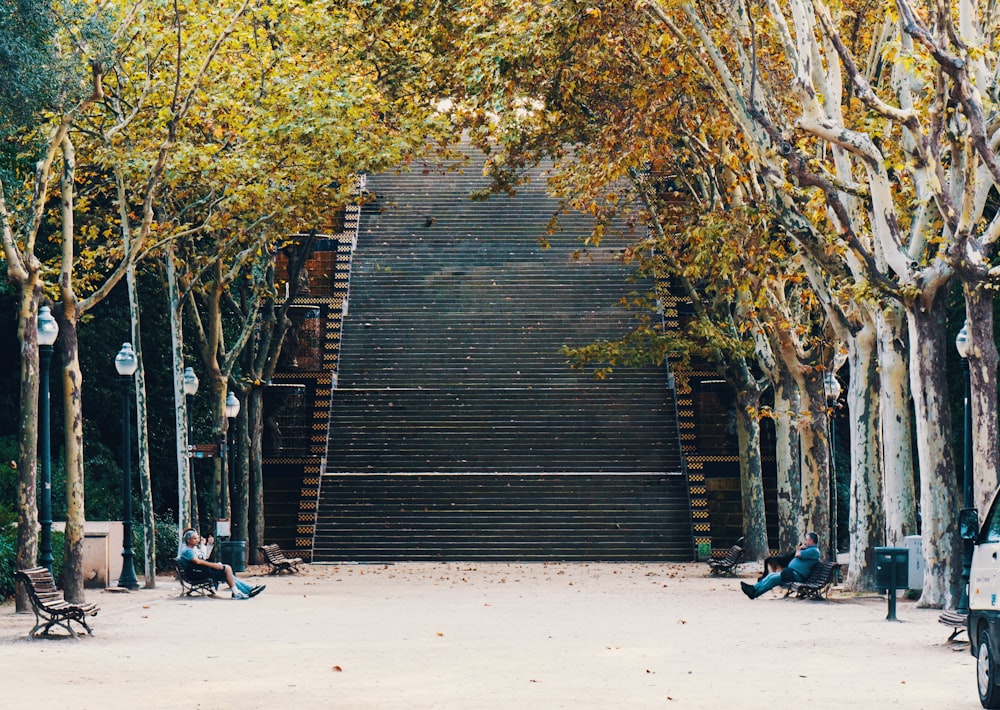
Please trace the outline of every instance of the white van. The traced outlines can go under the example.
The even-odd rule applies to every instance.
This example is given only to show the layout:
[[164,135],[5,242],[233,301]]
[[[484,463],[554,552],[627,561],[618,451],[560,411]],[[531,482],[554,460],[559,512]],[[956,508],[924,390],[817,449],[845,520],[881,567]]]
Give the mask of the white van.
[[986,518],[980,527],[976,508],[962,510],[960,516],[960,530],[963,540],[972,542],[973,548],[968,587],[969,611],[967,627],[971,653],[977,658],[976,669],[977,683],[980,700],[983,708],[1000,708],[1000,611],[1000,496],[995,495]]

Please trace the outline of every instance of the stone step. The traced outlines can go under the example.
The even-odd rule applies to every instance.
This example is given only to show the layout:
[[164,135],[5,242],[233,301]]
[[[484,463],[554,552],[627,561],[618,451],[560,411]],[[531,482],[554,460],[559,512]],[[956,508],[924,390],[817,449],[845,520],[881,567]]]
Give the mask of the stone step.
[[687,559],[692,556],[690,531],[687,527],[683,478],[652,475],[565,475],[462,475],[404,476],[327,475],[323,477],[314,558],[329,561],[360,559],[385,562],[402,559],[453,560],[651,560]]
[[316,519],[314,559],[327,561],[421,559],[692,559],[690,507],[674,399],[660,367],[614,371],[605,382],[569,367],[561,348],[621,337],[637,323],[623,302],[653,290],[649,280],[633,279],[632,267],[620,261],[623,247],[639,238],[628,221],[617,219],[600,246],[586,247],[596,220],[585,214],[569,213],[545,192],[545,169],[538,169],[516,195],[472,201],[469,195],[488,186],[479,154],[460,169],[443,174],[434,167],[367,177],[370,200],[361,210],[348,305],[339,342],[338,382],[332,391],[326,455]]

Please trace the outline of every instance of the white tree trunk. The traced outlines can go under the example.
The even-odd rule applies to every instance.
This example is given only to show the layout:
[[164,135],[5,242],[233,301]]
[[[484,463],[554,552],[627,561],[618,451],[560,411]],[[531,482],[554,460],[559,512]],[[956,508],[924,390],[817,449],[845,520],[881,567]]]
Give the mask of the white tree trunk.
[[918,533],[916,518],[916,498],[912,428],[913,422],[907,360],[908,351],[905,315],[899,307],[887,305],[877,316],[881,411],[882,461],[885,520],[885,544],[889,546],[901,546],[905,536]]
[[167,289],[171,336],[172,367],[175,410],[175,442],[178,477],[178,538],[184,529],[192,526],[191,501],[191,460],[188,454],[188,431],[187,424],[190,414],[187,410],[187,403],[183,388],[183,377],[184,365],[183,350],[182,305],[180,301],[178,285],[172,250],[168,249],[164,260],[167,279]]
[[874,588],[874,547],[882,544],[884,536],[884,516],[880,484],[882,479],[879,452],[879,426],[881,415],[878,399],[871,396],[878,384],[875,326],[870,323],[856,332],[848,344],[849,382],[847,392],[847,401],[851,425],[850,445],[851,463],[849,514],[849,564],[844,586],[853,590],[869,590]]
[[144,537],[144,588],[155,589],[156,571],[156,549],[155,522],[150,472],[148,430],[148,413],[141,339],[140,309],[136,287],[134,266],[127,270],[126,279],[132,328],[131,337],[138,365],[135,375],[136,423],[138,450],[139,476]]

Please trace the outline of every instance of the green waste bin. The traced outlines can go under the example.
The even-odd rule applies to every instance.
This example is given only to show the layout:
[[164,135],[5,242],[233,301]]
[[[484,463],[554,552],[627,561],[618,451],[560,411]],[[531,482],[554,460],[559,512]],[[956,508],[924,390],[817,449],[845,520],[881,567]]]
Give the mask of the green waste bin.
[[246,542],[241,540],[234,540],[232,541],[225,541],[220,543],[220,558],[222,563],[230,565],[234,572],[242,572],[246,570]]

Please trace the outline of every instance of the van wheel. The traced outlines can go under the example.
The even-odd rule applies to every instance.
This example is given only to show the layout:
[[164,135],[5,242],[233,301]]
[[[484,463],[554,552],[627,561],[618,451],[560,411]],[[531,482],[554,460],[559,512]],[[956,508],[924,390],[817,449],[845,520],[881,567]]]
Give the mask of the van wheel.
[[996,660],[994,656],[992,641],[988,629],[983,629],[979,636],[977,660],[977,682],[980,701],[983,707],[989,709],[1000,708],[1000,689],[997,685],[997,681],[1000,677]]

